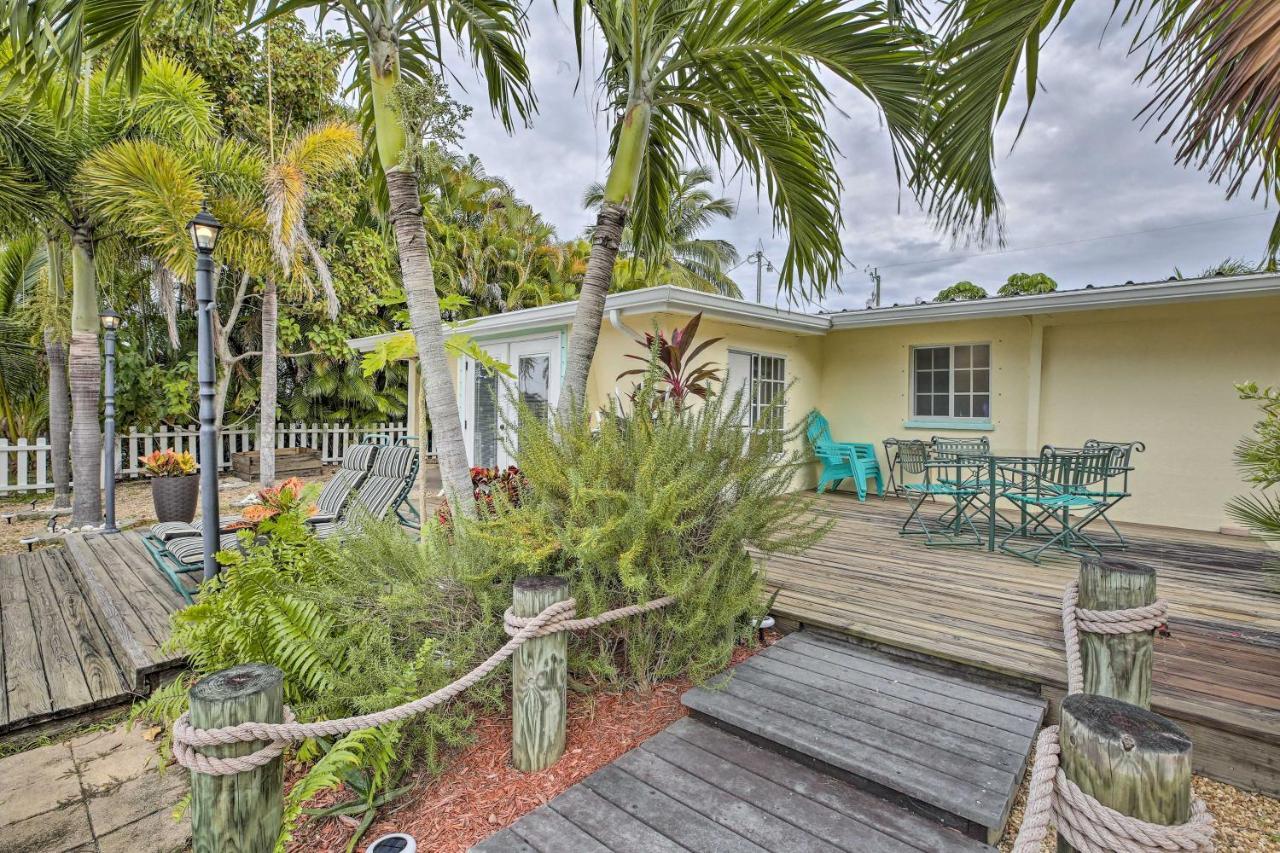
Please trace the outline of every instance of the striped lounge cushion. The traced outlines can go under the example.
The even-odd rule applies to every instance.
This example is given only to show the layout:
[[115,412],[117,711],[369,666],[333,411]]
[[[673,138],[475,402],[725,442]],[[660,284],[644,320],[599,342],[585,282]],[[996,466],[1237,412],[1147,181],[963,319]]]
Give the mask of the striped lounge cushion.
[[[179,562],[185,565],[199,565],[203,559],[203,542],[202,537],[187,536],[168,542],[167,551]],[[238,538],[235,532],[223,533],[220,538],[220,549],[224,550],[238,547]]]

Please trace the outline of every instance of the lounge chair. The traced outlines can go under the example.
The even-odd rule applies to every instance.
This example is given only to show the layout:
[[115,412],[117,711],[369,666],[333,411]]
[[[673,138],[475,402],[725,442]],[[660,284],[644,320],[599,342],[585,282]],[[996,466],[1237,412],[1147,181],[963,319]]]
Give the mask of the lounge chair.
[[[201,519],[192,524],[164,523],[154,525],[143,538],[143,543],[157,568],[169,581],[175,590],[190,604],[193,600],[191,593],[182,582],[182,576],[201,572],[203,568],[203,547]],[[318,513],[309,520],[315,522],[339,518],[355,490],[364,484],[369,476],[377,453],[387,450],[384,446],[362,444],[349,447],[338,471],[325,485],[316,500]],[[225,520],[221,525],[219,544],[221,550],[237,547],[239,542],[236,530],[227,528],[243,522],[238,518]]]
[[[386,445],[366,442],[348,447],[337,472],[324,486],[316,500],[318,515],[335,518],[340,514],[356,488],[358,488],[368,474],[377,451]],[[200,536],[203,522],[202,518],[191,523],[177,522],[162,522],[151,527],[148,536],[164,543],[181,537]],[[220,526],[223,533],[233,532],[245,523],[243,517],[220,518]]]
[[401,444],[380,447],[368,475],[343,513],[337,517],[313,516],[308,520],[318,538],[342,536],[353,530],[357,523],[366,519],[381,520],[396,514],[399,521],[405,522],[398,514],[399,507],[407,498],[417,477],[420,454],[416,448]]
[[884,484],[873,444],[865,442],[837,442],[832,438],[828,422],[824,416],[815,409],[808,414],[807,435],[816,456],[822,464],[817,490],[820,494],[830,486],[834,491],[844,479],[852,479],[855,483],[859,501],[866,501],[869,480],[875,479],[878,494],[884,495]]

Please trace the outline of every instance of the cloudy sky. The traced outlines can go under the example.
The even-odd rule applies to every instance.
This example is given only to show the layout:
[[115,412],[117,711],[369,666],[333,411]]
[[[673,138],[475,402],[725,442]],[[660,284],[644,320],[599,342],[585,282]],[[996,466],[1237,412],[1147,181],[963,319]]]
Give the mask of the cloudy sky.
[[[1127,36],[1114,30],[1102,39],[1110,3],[1079,4],[1040,57],[1042,89],[1023,135],[1012,152],[1008,151],[1021,111],[1013,104],[1002,125],[998,178],[1007,207],[1007,246],[953,247],[896,187],[887,142],[874,110],[858,93],[834,83],[838,107],[827,118],[841,151],[845,252],[850,260],[841,277],[841,292],[828,294],[822,308],[863,307],[871,290],[865,267],[879,267],[883,282],[882,304],[909,303],[965,278],[994,291],[1012,272],[1046,272],[1067,288],[1166,278],[1176,267],[1193,274],[1228,257],[1260,258],[1272,220],[1258,200],[1229,201],[1200,174],[1174,165],[1172,147],[1133,120],[1150,93],[1132,83],[1140,61],[1127,55]],[[600,109],[591,65],[579,80],[570,23],[543,0],[532,3],[528,54],[540,107],[532,127],[508,135],[481,101],[484,89],[464,73],[454,95],[475,106],[463,147],[481,157],[489,173],[504,177],[567,238],[579,234],[591,217],[579,204],[584,186],[604,177],[608,127]],[[784,256],[785,235],[773,232],[769,207],[750,184],[737,180],[722,185],[722,192],[740,202],[737,219],[717,226],[713,236],[731,240],[744,255],[759,246],[776,263]],[[755,268],[745,263],[732,272],[750,298],[755,294]],[[778,300],[774,275],[764,274],[764,302]]]

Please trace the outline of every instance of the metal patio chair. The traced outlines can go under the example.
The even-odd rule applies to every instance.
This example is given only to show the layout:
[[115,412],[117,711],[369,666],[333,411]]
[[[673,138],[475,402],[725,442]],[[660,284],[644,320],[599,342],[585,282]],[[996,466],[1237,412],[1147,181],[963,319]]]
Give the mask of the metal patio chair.
[[[944,460],[927,458],[927,444],[920,442],[900,442],[898,451],[907,453],[904,462],[914,465],[920,452],[926,453],[925,461],[920,465],[923,481],[904,484],[903,489],[914,499],[911,511],[900,528],[900,535],[923,535],[928,546],[982,545],[985,539],[973,522],[973,516],[969,511],[981,490],[978,483],[987,466],[986,459],[959,457]],[[938,518],[931,521],[920,514],[926,499],[951,498],[951,504]]]
[[[1095,492],[1115,468],[1113,447],[1079,448],[1057,448],[1046,445],[1023,483],[1005,491],[1003,496],[1027,510],[1026,522],[1008,533],[999,543],[1000,550],[1037,562],[1047,549],[1056,548],[1076,554],[1100,553],[1098,546],[1083,530],[1104,513],[1109,503]],[[1039,543],[1035,547],[1019,548],[1008,545],[1013,537],[1030,537]]]

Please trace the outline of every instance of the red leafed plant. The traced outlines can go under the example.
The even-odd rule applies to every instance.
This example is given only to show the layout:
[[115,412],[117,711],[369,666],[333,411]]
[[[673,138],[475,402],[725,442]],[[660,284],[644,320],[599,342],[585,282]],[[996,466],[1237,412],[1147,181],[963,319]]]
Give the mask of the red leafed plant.
[[[509,506],[515,507],[520,505],[522,492],[526,485],[525,479],[516,466],[509,466],[505,469],[480,467],[472,467],[470,471],[477,508],[481,516],[492,515],[495,511],[495,495],[501,494]],[[446,500],[437,510],[437,519],[442,524],[448,526],[452,520],[451,510]]]
[[246,523],[255,526],[265,520],[286,513],[294,513],[303,518],[313,515],[316,511],[316,505],[310,500],[316,495],[316,488],[306,486],[300,478],[292,477],[282,482],[278,487],[261,489],[257,495],[259,503],[246,507],[241,515]]
[[[699,312],[684,327],[671,330],[670,339],[662,332],[646,333],[643,341],[635,341],[646,350],[645,356],[629,354],[625,357],[648,364],[655,350],[660,370],[657,389],[661,400],[672,402],[677,410],[682,409],[689,394],[706,400],[711,392],[710,383],[721,380],[718,369],[709,361],[694,365],[695,359],[708,348],[723,339],[718,337],[693,345],[702,316]],[[649,368],[630,369],[619,374],[617,378],[648,374]]]

